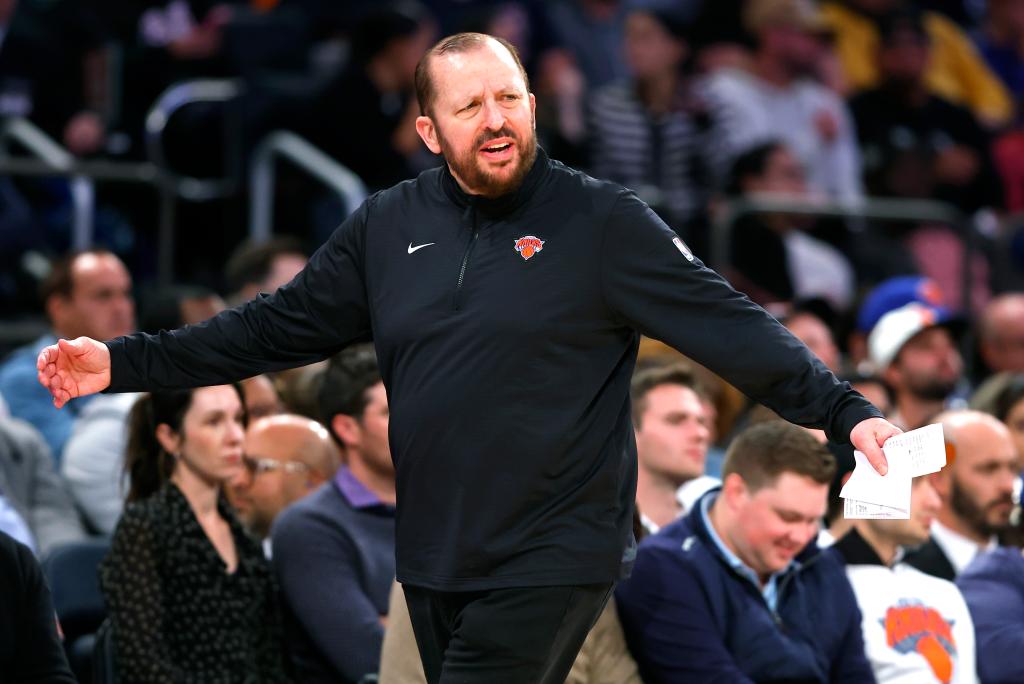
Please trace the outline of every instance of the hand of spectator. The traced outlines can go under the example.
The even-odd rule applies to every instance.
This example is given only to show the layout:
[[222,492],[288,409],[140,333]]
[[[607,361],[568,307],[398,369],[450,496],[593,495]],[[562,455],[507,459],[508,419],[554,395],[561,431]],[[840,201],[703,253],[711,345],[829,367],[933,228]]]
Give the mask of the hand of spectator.
[[839,123],[835,114],[831,111],[827,109],[821,109],[814,115],[814,123],[817,131],[822,140],[829,143],[833,141],[837,138],[839,131]]
[[943,150],[937,155],[934,165],[936,176],[941,182],[952,185],[964,185],[972,181],[979,169],[979,159],[977,153],[972,149],[963,145],[953,145]]
[[38,381],[52,393],[55,407],[62,408],[70,399],[98,392],[109,386],[111,379],[111,362],[109,349],[102,343],[87,337],[80,337],[74,340],[59,339],[56,344],[45,347],[37,358]]
[[102,144],[105,136],[104,125],[98,115],[90,111],[83,111],[74,115],[68,122],[64,130],[63,139],[66,146],[73,154],[81,156],[95,152]]
[[875,417],[863,420],[852,429],[850,435],[850,441],[855,449],[864,453],[867,459],[879,474],[884,476],[887,472],[888,468],[887,460],[881,448],[889,437],[903,433],[900,429],[882,418]]

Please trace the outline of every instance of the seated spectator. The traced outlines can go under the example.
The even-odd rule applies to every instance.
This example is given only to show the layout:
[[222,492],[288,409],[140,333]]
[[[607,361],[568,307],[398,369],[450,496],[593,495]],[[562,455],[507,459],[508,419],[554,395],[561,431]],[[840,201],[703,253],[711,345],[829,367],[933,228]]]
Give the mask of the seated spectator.
[[690,514],[641,542],[632,576],[618,585],[616,599],[626,638],[647,684],[724,681],[874,682],[864,651],[860,610],[840,562],[833,556],[821,553],[814,542],[819,522],[825,513],[828,488],[836,466],[828,450],[803,429],[781,421],[771,421],[746,430],[730,445],[723,471],[723,485],[702,497]]
[[350,347],[332,358],[322,378],[319,398],[323,421],[344,452],[344,463],[332,480],[279,515],[271,531],[274,570],[283,594],[286,622],[286,637],[295,676],[302,683],[331,682],[357,683],[365,674],[377,672],[391,585],[395,577],[395,475],[388,440],[388,402],[372,345]]
[[714,125],[714,134],[718,139],[714,165],[720,178],[736,157],[755,146],[770,141],[782,141],[806,171],[806,180],[812,189],[842,201],[858,201],[862,197],[860,159],[853,126],[844,101],[836,94],[812,78],[828,49],[822,39],[826,26],[813,4],[799,0],[751,0],[744,8],[743,19],[745,26],[757,39],[752,72],[725,69],[710,75],[703,93]]
[[947,306],[947,300],[936,282],[928,278],[920,276],[895,276],[877,283],[864,297],[858,308],[854,328],[847,338],[847,344],[851,364],[860,372],[868,372],[863,363],[867,358],[867,337],[878,322],[886,313],[912,302],[943,308]]
[[284,405],[271,379],[265,375],[259,375],[243,380],[240,384],[248,418],[252,421],[269,416],[276,415],[284,412]]
[[975,632],[977,656],[977,673],[982,684],[999,684],[1024,681],[1024,660],[1020,657],[1024,647],[1024,559],[1019,548],[1002,547],[979,555],[956,580],[970,610]]
[[238,246],[230,256],[224,268],[226,284],[229,294],[227,298],[228,303],[233,306],[249,301],[261,293],[272,294],[281,286],[287,283],[302,270],[308,259],[308,255],[298,240],[292,237],[276,237],[268,241],[260,244],[245,242]]
[[981,312],[978,329],[978,342],[980,355],[990,372],[1024,373],[1024,293],[1014,292],[1000,295],[991,300]]
[[941,307],[912,302],[881,317],[867,338],[870,360],[892,392],[894,399],[893,411],[887,416],[890,421],[904,429],[914,429],[925,425],[946,407],[962,379],[963,362],[953,334],[959,329],[959,322],[949,311]]
[[644,528],[651,533],[672,522],[686,511],[678,493],[680,488],[702,476],[710,438],[710,428],[702,400],[702,391],[693,373],[687,366],[675,364],[648,368],[634,373],[631,386],[631,398],[638,457],[637,505]]
[[417,2],[392,2],[370,4],[352,31],[350,60],[345,70],[325,87],[322,94],[312,107],[307,131],[311,141],[357,174],[371,190],[381,189],[415,176],[420,169],[416,159],[423,149],[414,125],[415,118],[420,114],[415,94],[414,75],[418,61],[435,40],[436,24],[425,8]]
[[879,85],[859,93],[850,103],[865,164],[865,176],[870,179],[869,184],[875,194],[883,194],[893,184],[881,179],[900,172],[892,167],[909,155],[919,155],[922,161],[919,167],[931,172],[923,189],[930,189],[932,197],[955,204],[964,211],[971,212],[983,207],[1001,207],[1003,203],[1000,182],[989,152],[991,144],[989,136],[969,110],[931,92],[926,81],[926,70],[931,60],[934,49],[921,12],[906,10],[889,15],[881,23],[877,56]]
[[836,345],[832,331],[826,323],[815,311],[808,307],[797,306],[790,313],[780,320],[786,328],[805,344],[833,373],[841,373],[841,358],[839,349]]
[[[835,247],[809,234],[816,221],[809,216],[778,213],[747,214],[734,226],[730,260],[735,271],[729,274],[735,285],[763,305],[796,299],[822,298],[838,309],[844,309],[851,303],[856,285],[853,269],[844,254]],[[730,196],[784,195],[796,199],[810,199],[804,168],[785,144],[767,141],[751,148],[735,159],[726,190]]]
[[626,20],[625,55],[630,72],[629,79],[610,84],[596,91],[590,98],[589,121],[591,170],[595,176],[616,181],[634,190],[674,229],[690,240],[687,226],[702,213],[707,202],[711,180],[704,165],[707,143],[707,116],[698,103],[684,68],[689,55],[687,25],[679,13],[663,10],[639,9],[630,12]]
[[333,476],[339,464],[339,454],[330,436],[320,423],[299,416],[282,414],[266,417],[252,422],[246,431],[242,472],[230,482],[226,489],[229,500],[239,518],[250,532],[259,539],[266,540],[269,536],[273,522],[284,509],[313,491]]
[[71,671],[64,651],[52,599],[42,571],[30,549],[0,530],[0,595],[4,596],[4,608],[0,613],[0,670],[5,680],[25,684],[73,684],[76,680]]
[[[86,523],[91,529],[104,535],[111,535],[122,512],[125,495],[123,476],[129,412],[140,394],[105,394],[93,397],[82,411],[65,446],[61,466],[61,473]],[[162,330],[173,330],[183,325],[200,323],[224,308],[224,302],[210,290],[192,286],[175,286],[161,289],[143,300],[139,325],[143,331],[155,334]],[[242,382],[243,393],[262,376]],[[246,407],[251,417],[256,417],[251,401],[246,397]]]
[[1006,425],[1011,435],[1019,458],[1024,458],[1024,374],[1001,373],[993,377],[977,390],[971,399],[971,408],[989,413]]
[[0,529],[24,544],[43,557],[52,549],[63,544],[85,539],[85,531],[71,498],[55,469],[49,449],[39,433],[25,422],[16,419],[0,418]]
[[107,603],[120,680],[133,682],[214,681],[287,682],[276,600],[269,567],[258,543],[247,535],[220,494],[222,486],[238,473],[242,456],[245,416],[240,391],[233,385],[145,394],[132,409],[125,469],[131,481],[125,510],[113,536],[111,549],[100,567],[100,584]]
[[836,542],[832,551],[845,565],[863,617],[862,626],[866,652],[879,684],[903,682],[946,684],[976,683],[974,629],[964,598],[953,583],[926,574],[901,562],[903,547],[927,542],[932,521],[940,508],[941,500],[927,476],[913,480],[909,520],[854,520],[850,531]]
[[99,151],[105,141],[105,126],[96,108],[102,104],[96,94],[104,90],[102,30],[81,2],[40,3],[22,0],[8,0],[0,4],[0,93],[0,116],[28,118],[73,154],[86,155]]
[[[997,127],[1008,122],[1013,114],[1013,100],[998,78],[989,68],[964,31],[949,19],[933,12],[925,12],[923,19],[924,27],[929,37],[932,50],[925,77],[930,92],[969,109],[987,127]],[[823,16],[834,37],[835,48],[851,93],[876,87],[881,79],[876,60],[879,42],[878,23],[903,4],[903,0],[826,0],[822,5]]]
[[998,547],[998,535],[1008,529],[1013,505],[1014,480],[1019,476],[1016,450],[1006,426],[988,414],[965,410],[946,412],[934,419],[942,424],[947,447],[948,464],[931,478],[942,500],[942,505],[932,526],[930,540],[906,555],[906,562],[925,573],[947,580],[953,580],[965,570],[978,554]]
[[185,325],[197,324],[210,318],[226,308],[224,300],[213,291],[203,287],[191,285],[176,285],[159,288],[141,299],[142,304],[139,325],[139,329],[144,332],[155,334],[162,330],[173,330]]
[[37,340],[14,351],[0,366],[0,393],[9,398],[18,397],[9,405],[13,416],[26,420],[42,433],[58,465],[75,420],[93,397],[74,399],[63,410],[55,409],[50,393],[37,381],[36,358],[42,347],[55,343],[58,338],[73,339],[82,336],[105,340],[132,332],[135,324],[131,277],[118,256],[101,249],[93,249],[69,254],[56,262],[41,288],[41,298],[52,330]]

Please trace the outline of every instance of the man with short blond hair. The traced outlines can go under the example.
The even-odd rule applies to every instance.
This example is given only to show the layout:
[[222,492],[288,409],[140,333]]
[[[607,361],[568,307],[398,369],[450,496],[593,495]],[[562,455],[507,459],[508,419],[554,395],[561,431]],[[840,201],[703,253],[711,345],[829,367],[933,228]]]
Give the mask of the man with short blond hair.
[[771,421],[749,428],[732,443],[725,458],[722,487],[707,492],[690,514],[641,542],[632,576],[620,584],[615,595],[625,635],[646,683],[791,681],[862,683],[875,681],[864,654],[859,612],[853,592],[838,560],[819,551],[814,540],[826,508],[826,497],[837,464],[828,450],[806,431],[783,421]]

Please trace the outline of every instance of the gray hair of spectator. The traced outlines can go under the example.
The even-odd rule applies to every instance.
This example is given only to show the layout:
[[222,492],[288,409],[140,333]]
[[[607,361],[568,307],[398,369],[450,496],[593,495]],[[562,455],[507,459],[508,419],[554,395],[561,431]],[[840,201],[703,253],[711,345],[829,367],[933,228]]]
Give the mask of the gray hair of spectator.
[[368,391],[382,380],[374,348],[370,343],[347,348],[331,358],[326,369],[321,374],[318,395],[319,410],[321,422],[328,427],[333,437],[340,445],[345,446],[330,427],[333,418],[340,414],[360,420],[369,402]]
[[787,472],[806,477],[820,484],[827,485],[831,483],[837,467],[835,457],[806,430],[784,421],[769,421],[749,428],[739,435],[728,448],[722,470],[723,480],[734,472],[741,477],[751,492],[773,485],[779,476]]
[[89,248],[91,249],[75,250],[64,255],[53,262],[49,274],[40,282],[39,293],[40,299],[44,306],[51,297],[56,296],[67,299],[73,295],[74,283],[72,273],[74,265],[78,258],[85,255],[104,256],[116,256],[113,252],[102,248]]
[[424,54],[418,63],[415,72],[415,88],[421,116],[430,116],[431,107],[436,96],[430,66],[434,56],[465,53],[481,49],[490,41],[498,42],[511,54],[522,77],[527,91],[530,89],[528,76],[516,48],[505,39],[475,32],[464,32],[443,38]]
[[249,284],[263,282],[272,271],[274,259],[281,255],[296,254],[308,258],[309,254],[299,239],[291,236],[281,236],[262,243],[245,242],[234,251],[225,265],[225,279],[228,292],[234,293],[239,291]]
[[641,418],[647,407],[647,394],[655,388],[662,385],[679,385],[691,389],[702,399],[707,398],[704,391],[691,367],[681,363],[672,363],[665,365],[654,365],[635,372],[632,378],[630,392],[631,396],[633,425],[637,428],[641,427]]
[[[129,414],[127,443],[125,452],[124,475],[129,481],[129,489],[126,499],[128,503],[145,499],[158,491],[173,473],[175,461],[162,447],[156,435],[157,427],[162,424],[168,425],[173,432],[180,434],[186,414],[191,405],[195,389],[157,391],[142,395],[134,404]],[[248,419],[240,386],[236,383],[232,385],[242,402],[243,423],[247,425]]]

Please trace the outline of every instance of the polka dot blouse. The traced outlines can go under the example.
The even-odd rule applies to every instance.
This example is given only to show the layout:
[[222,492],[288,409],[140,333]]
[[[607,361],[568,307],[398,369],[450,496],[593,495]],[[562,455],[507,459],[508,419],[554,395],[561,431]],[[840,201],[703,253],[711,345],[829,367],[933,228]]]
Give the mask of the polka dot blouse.
[[223,499],[219,504],[220,513],[229,523],[237,549],[238,567],[231,575],[179,489],[170,482],[151,497],[127,506],[114,534],[111,550],[100,566],[100,582],[110,614],[119,677],[122,682],[278,683],[287,682],[276,596],[268,565],[258,543],[244,532]]

